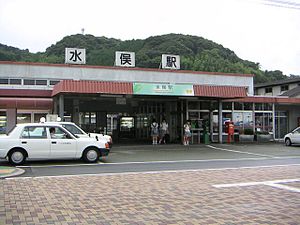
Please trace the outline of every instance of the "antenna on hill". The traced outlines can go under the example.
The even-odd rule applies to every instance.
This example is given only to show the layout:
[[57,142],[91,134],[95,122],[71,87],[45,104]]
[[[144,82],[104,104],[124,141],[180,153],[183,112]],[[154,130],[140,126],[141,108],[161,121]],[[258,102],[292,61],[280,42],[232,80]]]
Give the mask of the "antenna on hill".
[[81,30],[82,35],[84,35],[84,33],[85,29],[83,27]]

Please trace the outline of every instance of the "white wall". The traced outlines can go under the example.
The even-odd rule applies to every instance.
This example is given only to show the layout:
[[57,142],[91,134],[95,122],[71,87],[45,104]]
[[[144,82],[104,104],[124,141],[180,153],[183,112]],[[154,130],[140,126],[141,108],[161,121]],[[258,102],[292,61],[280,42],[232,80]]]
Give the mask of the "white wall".
[[192,73],[182,71],[178,72],[160,72],[159,70],[135,69],[132,70],[128,69],[120,69],[105,67],[86,67],[76,66],[48,65],[6,64],[0,64],[0,77],[7,78],[20,78],[43,79],[63,79],[86,80],[116,81],[131,82],[171,83],[184,84],[216,85],[241,86],[249,87],[248,88],[249,95],[253,95],[253,77],[247,76],[218,75],[197,73],[198,72]]

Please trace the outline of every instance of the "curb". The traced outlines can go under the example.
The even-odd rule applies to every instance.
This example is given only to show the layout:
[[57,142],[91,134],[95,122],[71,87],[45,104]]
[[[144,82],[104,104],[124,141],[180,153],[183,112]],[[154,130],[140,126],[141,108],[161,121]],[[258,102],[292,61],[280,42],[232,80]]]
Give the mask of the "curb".
[[1,174],[0,172],[0,179],[3,179],[11,177],[18,176],[26,172],[25,171],[25,170],[19,168],[7,167],[3,167],[6,169],[15,169],[11,172],[6,174]]

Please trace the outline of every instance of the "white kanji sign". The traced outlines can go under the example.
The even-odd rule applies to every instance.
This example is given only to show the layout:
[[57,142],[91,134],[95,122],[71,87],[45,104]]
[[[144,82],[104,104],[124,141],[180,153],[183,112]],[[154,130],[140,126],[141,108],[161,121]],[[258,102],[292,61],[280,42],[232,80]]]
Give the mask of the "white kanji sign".
[[135,53],[133,52],[124,52],[116,51],[115,54],[115,64],[116,66],[129,67],[135,67]]
[[180,56],[178,55],[173,55],[163,54],[162,57],[162,68],[165,69],[180,69]]
[[69,48],[65,48],[65,63],[68,64],[86,64],[86,53],[85,49]]

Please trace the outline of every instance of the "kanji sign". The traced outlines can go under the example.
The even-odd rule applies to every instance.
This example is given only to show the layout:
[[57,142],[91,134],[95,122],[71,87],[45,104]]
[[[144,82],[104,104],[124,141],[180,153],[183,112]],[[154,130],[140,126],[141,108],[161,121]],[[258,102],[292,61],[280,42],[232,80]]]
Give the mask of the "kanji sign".
[[171,55],[163,54],[162,57],[162,68],[165,69],[180,69],[180,56],[178,55]]
[[65,48],[65,63],[68,64],[85,64],[86,62],[86,53],[85,49],[69,48]]
[[115,64],[116,66],[129,67],[135,67],[135,53],[133,52],[121,52],[117,51],[116,53],[115,51]]
[[191,85],[185,84],[187,85],[179,84],[174,84],[146,83],[133,83],[133,93],[139,95],[155,95],[174,96],[194,96],[194,94],[193,85]]

